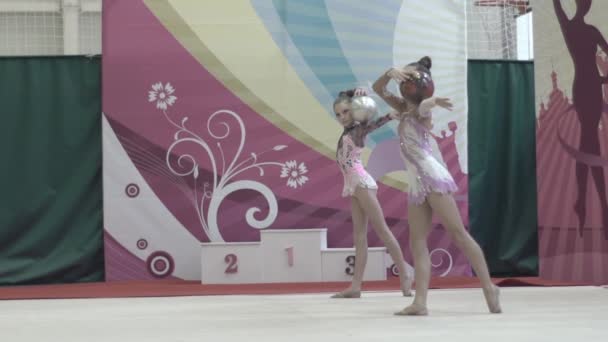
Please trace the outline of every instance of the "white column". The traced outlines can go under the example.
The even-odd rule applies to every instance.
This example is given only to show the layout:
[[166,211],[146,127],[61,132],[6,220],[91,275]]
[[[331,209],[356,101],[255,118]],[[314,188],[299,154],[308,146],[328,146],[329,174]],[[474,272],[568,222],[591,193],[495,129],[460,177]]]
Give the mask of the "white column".
[[80,54],[79,41],[79,29],[80,7],[80,0],[62,0],[62,4],[64,43],[64,54],[69,55]]
[[533,20],[532,11],[523,15],[518,16],[516,21],[517,33],[517,42],[518,60],[533,60]]

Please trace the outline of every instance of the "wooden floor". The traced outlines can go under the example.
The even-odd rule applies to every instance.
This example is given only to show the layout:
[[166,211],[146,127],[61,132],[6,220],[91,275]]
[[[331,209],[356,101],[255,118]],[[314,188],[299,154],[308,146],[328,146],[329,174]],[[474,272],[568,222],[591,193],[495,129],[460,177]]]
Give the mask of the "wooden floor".
[[0,331],[1,341],[13,342],[30,341],[92,342],[97,341],[127,342],[230,341],[313,341],[317,342],[334,341],[450,341],[504,341],[593,342],[608,341],[608,289],[600,287],[518,287],[502,289],[503,315],[488,315],[480,289],[432,290],[429,296],[430,317],[398,317],[391,314],[407,304],[410,300],[399,296],[399,292],[367,292],[358,300],[330,300],[327,294],[214,296],[98,299],[18,300],[0,301]]

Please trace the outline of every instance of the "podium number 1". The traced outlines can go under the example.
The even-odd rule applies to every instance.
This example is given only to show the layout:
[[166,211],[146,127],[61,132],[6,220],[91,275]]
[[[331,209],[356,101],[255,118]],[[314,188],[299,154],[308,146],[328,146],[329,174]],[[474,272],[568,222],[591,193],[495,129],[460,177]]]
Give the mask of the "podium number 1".
[[285,248],[285,250],[287,253],[287,258],[288,264],[291,268],[294,264],[294,248],[292,245],[291,247]]

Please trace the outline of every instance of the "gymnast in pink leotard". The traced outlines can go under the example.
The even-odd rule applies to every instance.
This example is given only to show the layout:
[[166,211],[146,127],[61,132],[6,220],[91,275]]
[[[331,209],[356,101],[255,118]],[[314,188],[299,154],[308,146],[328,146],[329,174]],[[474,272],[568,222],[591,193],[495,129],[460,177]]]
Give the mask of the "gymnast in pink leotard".
[[333,108],[337,119],[344,128],[343,132],[338,142],[336,156],[337,162],[344,177],[344,184],[342,196],[351,198],[352,216],[354,233],[355,255],[355,262],[352,282],[350,287],[332,296],[334,298],[359,298],[361,294],[361,287],[367,259],[367,226],[370,219],[374,229],[385,245],[399,271],[401,289],[404,296],[411,296],[412,277],[408,269],[398,242],[386,224],[382,209],[377,199],[376,192],[378,187],[375,181],[365,169],[360,157],[367,134],[387,123],[395,117],[396,113],[391,113],[370,122],[358,122],[353,119],[351,105],[354,96],[365,95],[365,91],[360,89],[341,92],[335,101]]
[[[430,145],[432,121],[433,117],[432,110],[435,106],[451,110],[452,104],[449,98],[433,97],[434,85],[431,75],[432,62],[430,57],[426,56],[417,61],[409,64],[402,68],[391,68],[374,83],[373,89],[385,102],[399,113],[395,115],[400,121],[398,129],[400,140],[400,148],[398,152],[406,164],[408,191],[408,217],[410,233],[410,245],[414,261],[416,280],[416,289],[413,303],[395,314],[398,315],[427,315],[427,296],[431,272],[431,261],[427,243],[432,224],[433,213],[438,216],[444,227],[454,240],[455,244],[470,261],[477,276],[480,280],[489,310],[493,313],[500,313],[499,288],[493,284],[482,250],[465,228],[458,208],[452,194],[456,189],[456,185],[448,171],[431,153]],[[385,88],[392,79],[398,83],[401,96],[392,93]]]

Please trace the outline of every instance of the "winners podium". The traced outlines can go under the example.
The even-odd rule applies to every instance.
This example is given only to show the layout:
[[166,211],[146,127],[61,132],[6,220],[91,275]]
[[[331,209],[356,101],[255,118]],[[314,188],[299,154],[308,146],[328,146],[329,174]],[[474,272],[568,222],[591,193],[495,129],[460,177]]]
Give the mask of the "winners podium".
[[[327,248],[327,229],[276,229],[260,230],[260,242],[201,243],[201,283],[206,284],[280,283],[350,281],[354,270],[355,255],[354,248]],[[387,280],[387,268],[394,272],[391,260],[384,247],[368,248],[368,257],[364,280]]]

